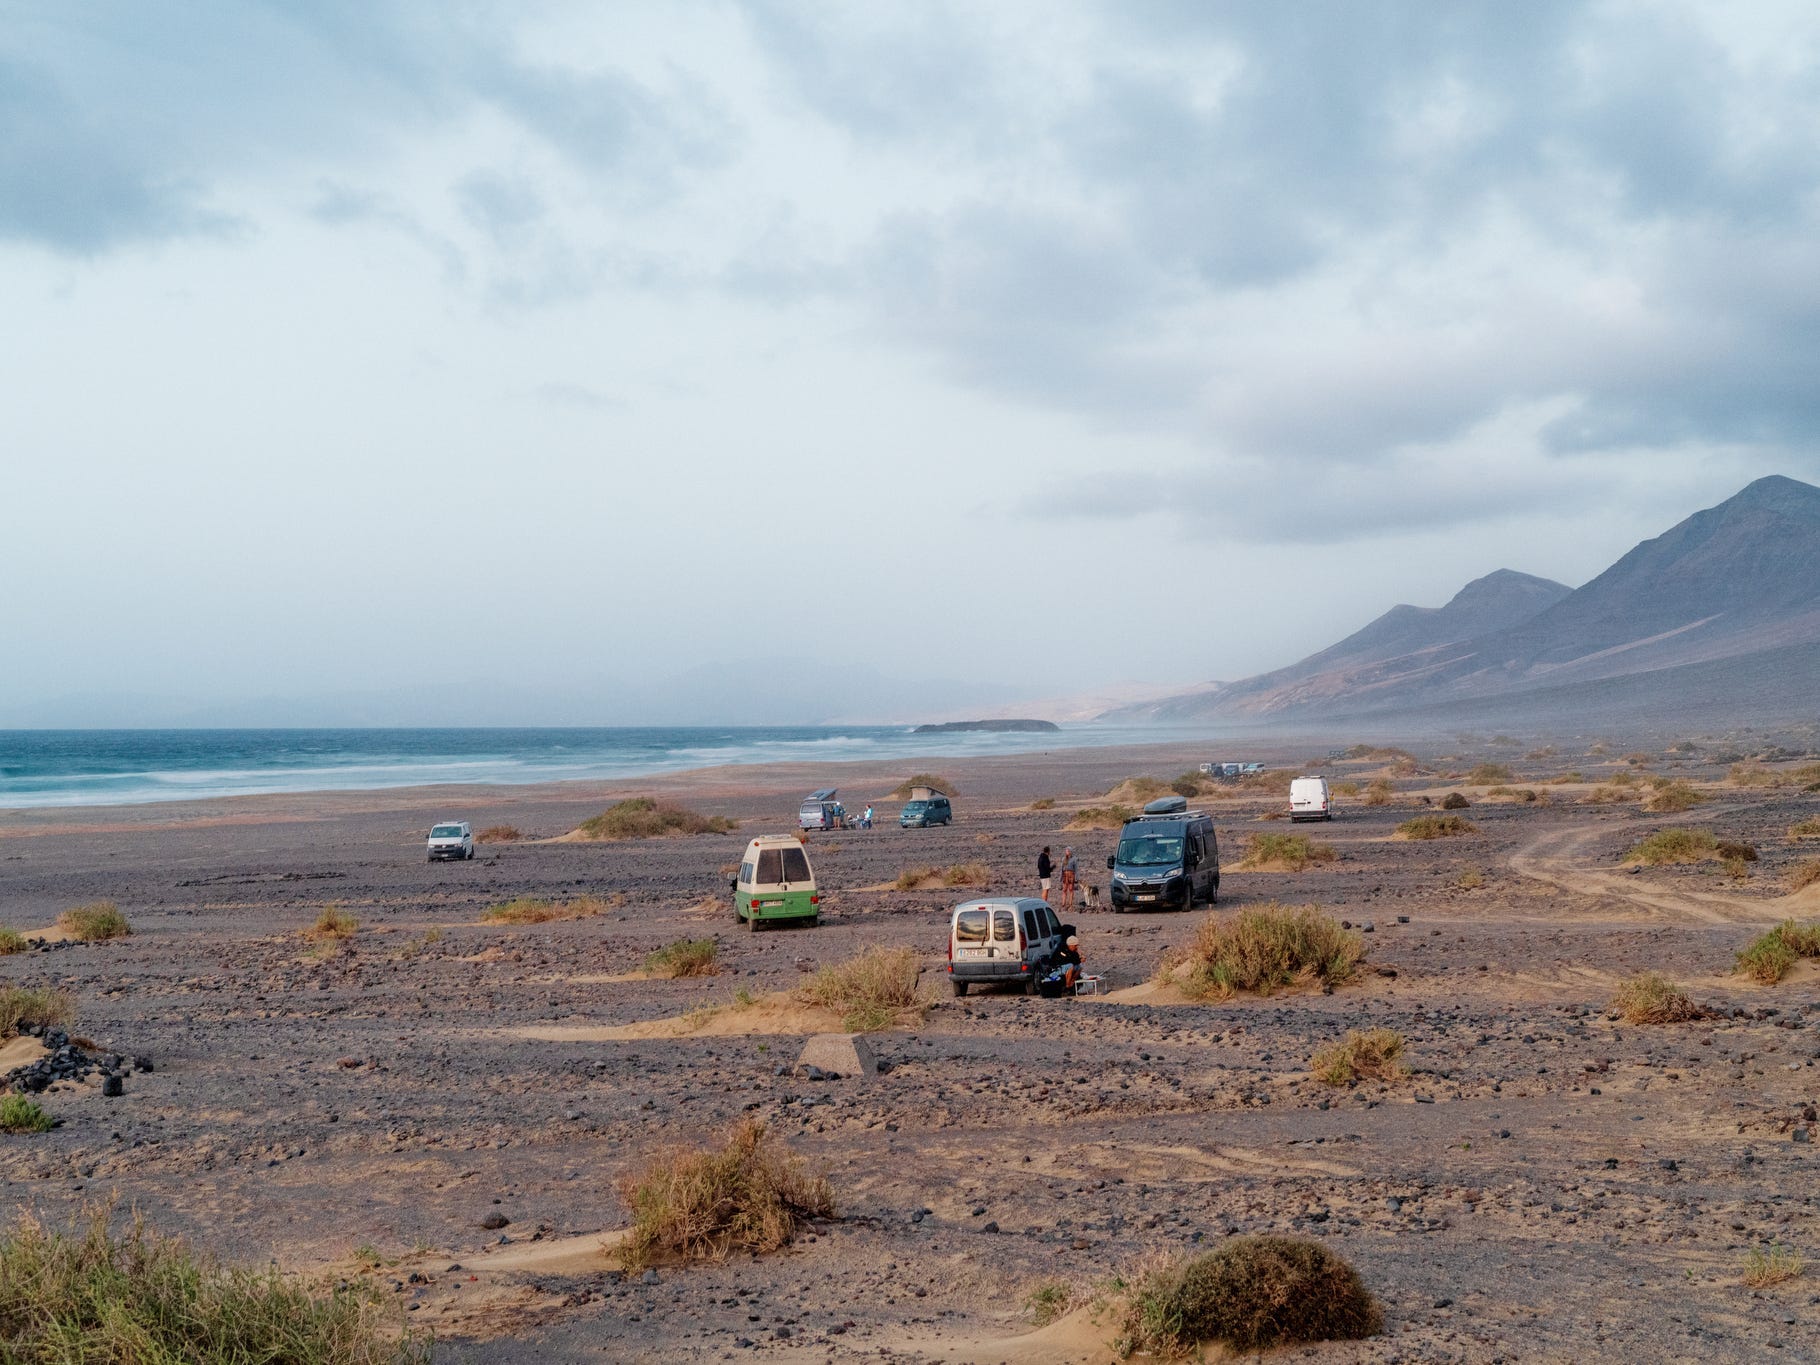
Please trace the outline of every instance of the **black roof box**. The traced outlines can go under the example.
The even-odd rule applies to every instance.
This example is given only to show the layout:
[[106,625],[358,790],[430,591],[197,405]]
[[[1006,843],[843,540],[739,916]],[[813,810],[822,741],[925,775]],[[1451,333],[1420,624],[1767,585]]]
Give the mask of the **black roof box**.
[[1143,808],[1143,815],[1173,815],[1186,813],[1188,806],[1187,798],[1180,794],[1159,798],[1148,803]]

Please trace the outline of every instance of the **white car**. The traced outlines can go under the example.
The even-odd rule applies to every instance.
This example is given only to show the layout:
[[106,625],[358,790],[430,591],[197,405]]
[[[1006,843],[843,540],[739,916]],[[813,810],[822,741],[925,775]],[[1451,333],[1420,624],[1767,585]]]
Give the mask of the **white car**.
[[427,839],[427,861],[460,859],[471,860],[476,856],[474,837],[469,822],[443,822],[433,826]]

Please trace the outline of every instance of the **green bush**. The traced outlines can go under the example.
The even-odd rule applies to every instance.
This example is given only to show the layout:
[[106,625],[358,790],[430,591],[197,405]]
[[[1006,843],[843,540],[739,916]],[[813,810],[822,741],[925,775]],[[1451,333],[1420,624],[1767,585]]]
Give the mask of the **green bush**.
[[1305,1342],[1363,1339],[1383,1330],[1381,1311],[1351,1266],[1317,1242],[1282,1236],[1234,1236],[1212,1251],[1149,1271],[1124,1288],[1123,1321],[1115,1344],[1121,1354],[1186,1355],[1210,1339],[1245,1352]]
[[1260,833],[1252,836],[1246,856],[1238,867],[1249,869],[1281,868],[1291,871],[1301,871],[1312,863],[1334,862],[1338,855],[1332,846],[1313,842],[1307,836],[1299,835]]
[[707,817],[677,804],[645,797],[634,797],[620,801],[606,811],[582,823],[576,833],[586,840],[616,840],[659,837],[677,837],[707,833],[725,833],[737,828],[737,822],[724,817]]
[[0,956],[11,955],[24,951],[26,944],[24,936],[17,931],[9,927],[0,927]]
[[429,1345],[393,1322],[397,1313],[363,1282],[326,1291],[275,1270],[227,1268],[194,1254],[182,1241],[158,1234],[138,1219],[117,1239],[110,1234],[107,1211],[101,1209],[67,1232],[48,1229],[27,1214],[0,1235],[0,1359],[11,1365],[272,1365],[402,1365],[429,1360]]
[[1411,840],[1430,840],[1476,834],[1479,828],[1470,821],[1462,817],[1450,814],[1417,816],[1398,825],[1395,832],[1400,837]]
[[1633,846],[1623,857],[1623,862],[1658,865],[1699,862],[1718,857],[1718,839],[1709,829],[1679,828],[1659,830]]
[[1190,946],[1164,963],[1163,976],[1176,980],[1193,999],[1224,999],[1239,991],[1264,995],[1294,984],[1319,985],[1327,990],[1350,979],[1364,955],[1362,937],[1311,906],[1295,907],[1272,903],[1243,910],[1229,921],[1207,915]]
[[75,1000],[68,993],[54,988],[31,988],[7,986],[0,988],[0,1037],[10,1037],[19,1033],[22,1025],[29,1023],[44,1026],[67,1027],[74,1022],[76,1015]]
[[1512,771],[1508,766],[1498,763],[1487,762],[1477,765],[1466,777],[1468,784],[1486,786],[1510,782],[1514,779]]
[[39,1105],[19,1094],[7,1094],[0,1098],[0,1131],[12,1133],[45,1132],[53,1128],[53,1121]]
[[57,925],[77,941],[86,942],[104,941],[129,935],[131,930],[126,918],[113,902],[102,901],[69,910],[58,916]]
[[643,970],[650,976],[670,979],[704,977],[718,974],[717,945],[713,938],[678,940],[646,956],[643,962]]
[[1777,984],[1799,959],[1820,957],[1820,921],[1798,922],[1790,918],[1762,934],[1736,955],[1735,971],[1764,984]]

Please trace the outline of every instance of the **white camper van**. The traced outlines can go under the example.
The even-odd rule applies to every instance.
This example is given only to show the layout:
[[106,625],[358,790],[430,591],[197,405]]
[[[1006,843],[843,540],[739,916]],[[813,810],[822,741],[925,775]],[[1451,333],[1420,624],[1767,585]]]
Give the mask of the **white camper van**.
[[1317,820],[1332,820],[1331,797],[1326,779],[1318,776],[1302,776],[1292,780],[1290,792],[1290,816],[1292,821]]

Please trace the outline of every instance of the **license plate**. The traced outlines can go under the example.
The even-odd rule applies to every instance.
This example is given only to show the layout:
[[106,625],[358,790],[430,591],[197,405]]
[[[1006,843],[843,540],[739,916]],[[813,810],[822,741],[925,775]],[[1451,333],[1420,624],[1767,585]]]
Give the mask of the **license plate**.
[[1156,894],[1140,894],[1135,897],[1136,901],[1145,902],[1151,902],[1157,899]]
[[761,908],[780,908],[784,903],[780,900],[761,901]]
[[986,948],[964,948],[960,950],[961,956],[969,958],[985,958],[992,955],[991,950]]

